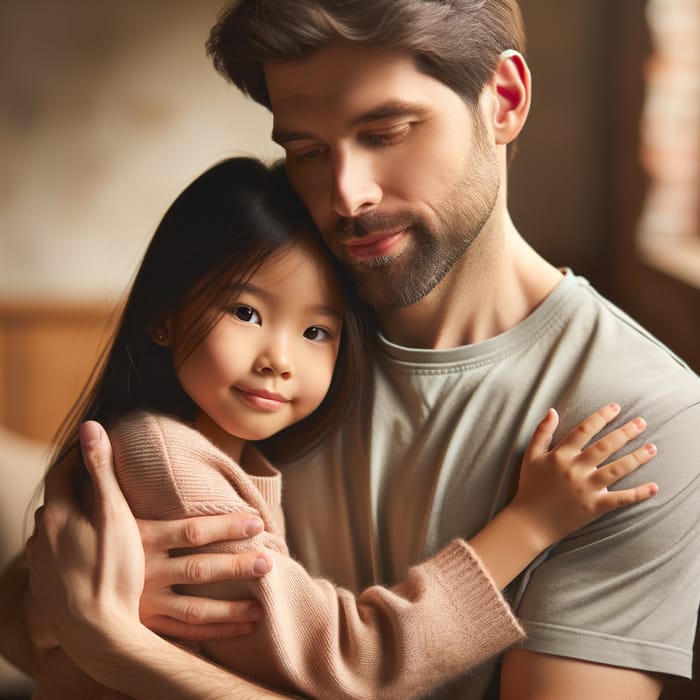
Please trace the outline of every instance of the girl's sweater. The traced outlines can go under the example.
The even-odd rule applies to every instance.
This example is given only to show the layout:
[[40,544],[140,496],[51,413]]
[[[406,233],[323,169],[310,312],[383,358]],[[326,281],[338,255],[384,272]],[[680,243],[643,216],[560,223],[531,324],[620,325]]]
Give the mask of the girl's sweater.
[[458,538],[430,559],[410,569],[406,580],[392,587],[373,586],[356,595],[323,579],[313,578],[290,555],[285,543],[281,497],[281,475],[253,447],[247,447],[240,466],[194,429],[171,417],[138,411],[123,418],[110,430],[118,479],[136,518],[167,519],[232,512],[257,513],[265,522],[265,531],[253,538],[210,545],[194,551],[232,553],[268,550],[274,568],[261,579],[178,587],[181,592],[228,600],[257,598],[263,606],[263,618],[251,635],[198,644],[194,650],[239,674],[274,689],[319,698],[414,698],[483,662],[523,637],[523,631],[468,543]]

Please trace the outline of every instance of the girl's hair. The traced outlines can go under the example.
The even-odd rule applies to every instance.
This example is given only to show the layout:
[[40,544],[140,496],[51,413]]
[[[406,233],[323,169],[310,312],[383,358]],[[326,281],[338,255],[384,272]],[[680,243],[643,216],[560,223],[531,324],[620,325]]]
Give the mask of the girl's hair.
[[207,49],[218,72],[257,102],[271,108],[262,63],[268,60],[292,60],[304,58],[336,41],[345,41],[407,52],[413,56],[418,69],[446,84],[469,104],[475,104],[483,87],[494,74],[501,52],[512,48],[524,54],[525,40],[522,16],[516,0],[232,0],[222,11],[208,38]]
[[281,163],[269,168],[253,158],[226,159],[201,174],[176,198],[157,227],[134,281],[111,345],[107,348],[82,396],[59,431],[52,465],[77,448],[79,425],[86,420],[96,420],[107,426],[130,410],[144,409],[162,412],[187,420],[193,419],[197,408],[178,382],[171,348],[158,345],[152,339],[153,330],[181,308],[185,302],[193,309],[191,325],[178,331],[178,362],[188,355],[209,332],[248,279],[272,255],[300,242],[318,249],[331,268],[346,307],[337,362],[328,394],[315,413],[259,445],[273,461],[289,461],[312,449],[337,425],[358,388],[367,387],[367,369],[361,361],[369,338],[362,309],[338,265],[316,235],[313,222],[289,185]]

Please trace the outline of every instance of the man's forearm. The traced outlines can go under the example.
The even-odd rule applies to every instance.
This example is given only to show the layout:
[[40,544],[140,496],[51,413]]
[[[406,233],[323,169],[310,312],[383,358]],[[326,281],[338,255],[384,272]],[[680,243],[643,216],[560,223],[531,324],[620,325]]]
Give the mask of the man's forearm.
[[95,656],[80,660],[84,670],[101,683],[137,700],[152,700],[155,696],[162,700],[224,700],[233,697],[243,700],[267,700],[287,697],[257,686],[170,643],[143,627],[129,641],[116,643],[108,641],[95,648]]
[[0,578],[0,653],[19,669],[28,675],[36,676],[39,669],[39,658],[31,637],[26,612],[25,599],[28,593],[28,570],[23,556],[19,556],[9,564]]

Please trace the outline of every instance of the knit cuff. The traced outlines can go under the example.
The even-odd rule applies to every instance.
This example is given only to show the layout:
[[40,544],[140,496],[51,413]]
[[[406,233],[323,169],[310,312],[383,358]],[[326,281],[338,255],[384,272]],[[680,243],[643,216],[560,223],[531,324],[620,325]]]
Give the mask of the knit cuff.
[[474,649],[474,664],[479,664],[525,637],[524,631],[512,612],[508,603],[495,585],[491,577],[476,553],[464,540],[456,539],[420,566],[425,574],[437,582],[445,592],[447,604],[451,605],[451,621],[455,628],[454,633],[463,640],[463,644]]

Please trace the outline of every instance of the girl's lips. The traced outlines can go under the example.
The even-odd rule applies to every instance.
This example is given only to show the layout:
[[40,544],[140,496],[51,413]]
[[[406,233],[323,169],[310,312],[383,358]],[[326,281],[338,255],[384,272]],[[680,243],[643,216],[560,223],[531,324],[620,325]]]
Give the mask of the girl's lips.
[[405,237],[406,232],[405,228],[401,230],[367,237],[368,238],[356,238],[345,243],[351,255],[356,259],[363,260],[387,256],[395,253]]
[[277,410],[285,404],[290,400],[279,394],[262,390],[249,389],[238,387],[233,388],[243,399],[247,403],[253,407],[264,410]]

